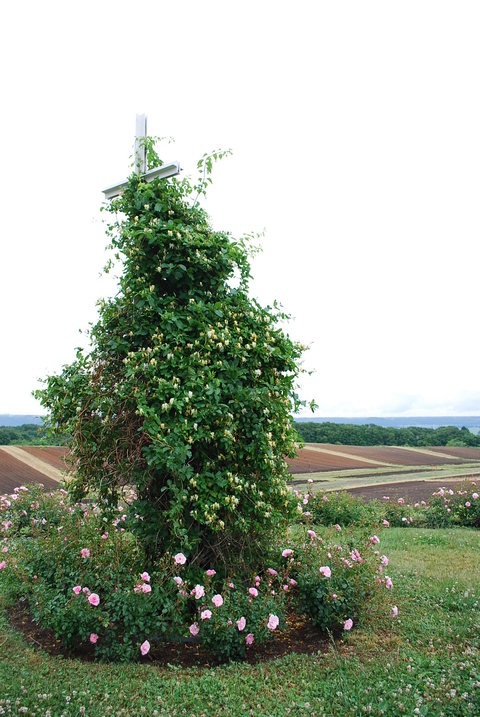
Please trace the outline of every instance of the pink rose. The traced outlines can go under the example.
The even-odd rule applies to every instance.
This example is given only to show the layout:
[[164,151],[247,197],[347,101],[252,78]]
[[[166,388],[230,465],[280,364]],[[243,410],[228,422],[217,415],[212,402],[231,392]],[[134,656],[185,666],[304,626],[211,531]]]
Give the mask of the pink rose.
[[279,617],[273,614],[270,614],[267,626],[268,629],[273,631],[277,628],[279,624]]
[[375,535],[374,535],[370,537],[370,541],[372,544],[376,544],[380,543],[380,539]]
[[189,628],[189,632],[190,632],[192,636],[197,636],[199,633],[199,627],[197,623],[193,623]]
[[347,619],[344,624],[344,630],[347,631],[351,630],[351,629],[353,626],[353,622],[351,619]]
[[278,575],[278,573],[275,569],[271,568],[268,568],[267,571],[270,575],[274,576]]
[[258,595],[258,591],[256,588],[252,587],[247,590],[252,597],[257,597]]
[[87,598],[90,604],[94,606],[98,606],[100,602],[100,599],[97,593],[91,593]]
[[210,610],[206,609],[207,610],[202,611],[200,616],[202,620],[204,620],[211,619],[212,615],[212,613]]
[[282,552],[282,557],[286,557],[285,558],[290,556],[293,554],[293,550],[291,549],[284,549]]
[[329,566],[323,566],[319,569],[320,575],[321,573],[324,577],[329,578],[331,577],[331,570]]
[[212,599],[212,603],[217,607],[220,607],[223,603],[223,599],[221,595],[219,594],[215,595],[214,595]]
[[465,504],[466,507],[470,507],[471,505],[470,501],[466,501]]
[[479,498],[479,494],[475,492],[475,493],[472,494],[472,498],[473,500],[477,500]]
[[392,608],[392,617],[397,617],[399,611],[397,606],[395,604]]
[[388,566],[389,562],[388,556],[382,555],[380,560],[381,560],[382,565]]
[[192,592],[197,600],[201,599],[205,595],[205,591],[204,586],[197,584],[193,590]]
[[90,643],[94,644],[96,643],[98,639],[98,635],[95,633],[91,633],[89,638],[90,642]]
[[186,563],[186,558],[184,554],[183,553],[179,553],[174,556],[175,563],[179,565],[182,565]]
[[141,592],[144,593],[150,593],[152,589],[150,585],[146,583],[144,583],[141,587]]
[[177,576],[172,579],[176,582],[176,584],[179,586],[183,584],[183,580],[178,576]]
[[393,583],[390,577],[386,576],[385,575],[386,580],[385,585],[386,583],[386,588],[389,589],[393,587]]
[[78,585],[73,588],[73,591],[77,596],[82,590],[81,586]]
[[382,522],[385,527],[389,527],[390,525],[388,520],[384,519]]
[[206,575],[209,577],[211,577],[215,575],[216,573],[216,571],[212,569],[210,569],[206,571]]
[[246,637],[246,643],[247,645],[251,645],[254,641],[254,636],[252,633],[248,633]]
[[0,562],[0,570],[2,570],[6,568],[6,561],[4,560]]
[[237,624],[238,631],[243,631],[245,628],[246,624],[246,620],[244,616],[243,616],[237,621],[236,625]]
[[339,524],[335,524],[334,526],[337,531],[340,532],[341,532],[342,529],[340,525]]
[[315,531],[309,529],[307,532],[307,533],[313,541],[316,537],[316,535]]
[[146,582],[150,582],[150,577],[148,573],[149,572],[143,572],[141,575],[141,579]]
[[148,640],[145,640],[140,647],[140,649],[142,656],[145,656],[150,650],[150,644]]
[[87,558],[90,557],[90,552],[88,548],[85,548],[81,550],[81,554],[83,558]]

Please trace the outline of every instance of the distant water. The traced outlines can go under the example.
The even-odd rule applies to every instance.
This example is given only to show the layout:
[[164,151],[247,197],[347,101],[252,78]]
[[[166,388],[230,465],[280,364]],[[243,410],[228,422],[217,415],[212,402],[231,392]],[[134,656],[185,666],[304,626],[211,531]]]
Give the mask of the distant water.
[[42,425],[42,417],[37,415],[4,414],[0,414],[0,426],[17,426],[25,424],[31,424]]
[[468,428],[471,432],[476,434],[480,433],[480,416],[428,416],[424,417],[414,416],[410,417],[406,416],[400,417],[307,417],[295,418],[296,421],[321,423],[326,422],[346,424],[361,425],[373,424],[384,427],[401,428],[414,426],[434,429],[444,426],[454,426],[460,428],[464,427]]

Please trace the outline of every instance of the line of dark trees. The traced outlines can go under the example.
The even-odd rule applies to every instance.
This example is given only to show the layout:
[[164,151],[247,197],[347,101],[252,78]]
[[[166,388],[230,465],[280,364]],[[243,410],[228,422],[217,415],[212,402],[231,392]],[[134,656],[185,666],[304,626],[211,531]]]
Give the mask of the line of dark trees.
[[24,424],[19,426],[0,426],[0,445],[68,445],[68,437],[54,439],[44,431],[43,427],[36,424]]
[[313,422],[295,422],[296,429],[302,440],[306,443],[325,443],[349,445],[380,445],[403,446],[480,446],[480,435],[476,436],[465,427],[444,426],[434,429],[430,428],[416,427],[399,428],[383,427],[373,424],[357,425],[326,422],[321,423]]

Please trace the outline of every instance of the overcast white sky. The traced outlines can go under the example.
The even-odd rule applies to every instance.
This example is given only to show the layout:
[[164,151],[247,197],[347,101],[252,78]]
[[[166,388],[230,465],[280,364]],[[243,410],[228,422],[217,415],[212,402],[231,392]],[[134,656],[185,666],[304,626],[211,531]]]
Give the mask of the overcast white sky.
[[231,148],[235,154],[217,167],[208,206],[214,225],[238,233],[265,230],[262,255],[255,259],[252,292],[264,305],[278,299],[291,314],[290,335],[311,345],[304,364],[317,372],[302,385],[302,396],[318,401],[318,416],[480,414],[479,328],[480,220],[480,4],[476,1],[320,1],[110,1],[77,3],[16,0],[0,9],[0,59],[2,67],[0,285],[1,328],[0,377],[0,413],[37,413],[41,408],[30,395],[38,380],[72,359],[81,339],[78,330],[96,318],[95,300],[111,290],[107,280],[99,280],[106,242],[99,211],[103,188],[127,175],[137,113],[148,113],[149,134],[175,136],[176,144],[166,147],[164,159],[179,159],[188,174],[202,153],[217,147]]

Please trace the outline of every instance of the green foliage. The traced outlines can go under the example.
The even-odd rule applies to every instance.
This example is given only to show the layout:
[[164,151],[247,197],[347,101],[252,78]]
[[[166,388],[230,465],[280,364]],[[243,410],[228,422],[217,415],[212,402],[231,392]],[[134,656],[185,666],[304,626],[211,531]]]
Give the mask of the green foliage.
[[370,602],[373,596],[389,589],[390,583],[383,574],[383,564],[376,546],[379,541],[377,536],[359,538],[357,534],[347,532],[338,540],[328,542],[310,530],[304,541],[292,542],[293,555],[286,558],[292,562],[291,574],[296,581],[295,602],[298,613],[307,615],[313,624],[325,631],[337,631],[351,628],[344,626],[348,619],[356,624],[366,609],[371,608]]
[[152,558],[178,546],[199,564],[251,562],[264,544],[287,521],[291,504],[286,486],[288,472],[284,457],[294,455],[297,436],[290,414],[301,406],[294,389],[302,347],[291,341],[278,324],[288,317],[275,306],[263,308],[247,294],[250,271],[246,239],[233,239],[228,232],[214,230],[196,199],[206,191],[213,162],[223,154],[216,152],[199,160],[199,178],[195,185],[187,179],[157,180],[147,183],[133,174],[123,194],[104,209],[112,215],[108,230],[115,256],[123,265],[118,294],[112,299],[99,301],[99,321],[90,329],[91,351],[78,351],[76,361],[46,379],[44,389],[35,394],[49,413],[49,427],[69,434],[76,478],[72,486],[77,499],[93,488],[102,506],[115,505],[121,486],[134,485],[137,493],[130,512],[145,519],[134,523],[134,531],[144,542]]
[[380,445],[421,447],[422,446],[480,446],[480,435],[473,434],[465,427],[459,428],[455,426],[443,426],[435,429],[419,427],[396,428],[384,427],[373,424],[360,425],[325,422],[320,423],[297,421],[294,426],[302,440],[307,443],[328,443],[348,445]]
[[343,527],[354,525],[358,526],[367,525],[371,525],[379,522],[382,511],[380,506],[377,502],[373,501],[367,503],[345,491],[330,493],[320,492],[311,497],[309,503],[309,510],[312,514],[313,522],[323,525],[333,525],[337,524]]
[[48,434],[43,427],[35,424],[25,424],[18,426],[0,426],[0,445],[68,445],[68,437],[59,433],[53,437]]

